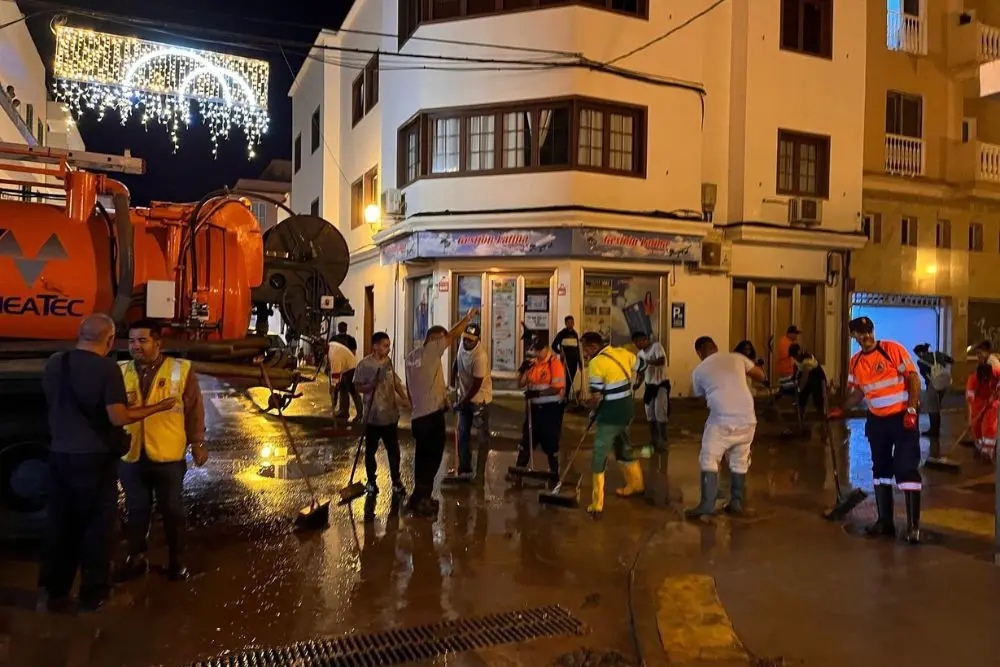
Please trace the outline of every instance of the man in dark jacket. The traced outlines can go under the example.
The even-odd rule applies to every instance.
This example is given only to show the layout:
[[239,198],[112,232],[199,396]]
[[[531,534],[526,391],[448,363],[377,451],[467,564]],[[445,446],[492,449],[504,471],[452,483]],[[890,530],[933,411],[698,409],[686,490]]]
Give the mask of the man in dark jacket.
[[941,403],[951,383],[951,371],[954,359],[940,351],[931,352],[929,343],[924,343],[912,348],[916,358],[919,372],[924,381],[926,398],[922,405],[927,412],[929,419],[929,429],[921,434],[928,437],[939,437],[941,425]]
[[[345,371],[341,379],[337,396],[339,408],[336,414],[337,418],[346,419],[350,416],[350,404],[353,400],[356,412],[355,421],[360,422],[362,418],[363,408],[360,394],[354,385],[355,367]],[[358,347],[356,339],[347,332],[348,328],[346,322],[339,322],[338,327],[338,333],[332,340],[345,346],[357,358]]]
[[579,336],[575,329],[575,322],[573,316],[567,316],[564,320],[565,327],[558,332],[551,345],[551,349],[561,358],[567,374],[566,379],[566,398],[576,395],[573,393],[575,377],[582,365],[580,350]]
[[81,610],[96,610],[107,601],[111,588],[112,537],[117,509],[118,459],[126,453],[127,445],[121,427],[174,407],[175,399],[170,398],[154,405],[130,408],[122,373],[115,361],[107,357],[115,342],[115,324],[108,315],[96,314],[86,318],[81,325],[75,350],[54,354],[44,367],[43,386],[47,402],[51,442],[47,541],[39,579],[39,603],[56,612],[67,608],[69,593],[79,568],[81,577],[79,596]]

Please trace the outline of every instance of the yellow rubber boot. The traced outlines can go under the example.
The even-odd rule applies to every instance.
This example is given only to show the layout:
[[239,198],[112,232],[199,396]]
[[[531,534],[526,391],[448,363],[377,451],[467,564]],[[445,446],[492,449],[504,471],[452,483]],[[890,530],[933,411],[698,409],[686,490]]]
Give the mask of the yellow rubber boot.
[[622,462],[622,468],[626,483],[626,487],[616,490],[616,494],[620,497],[628,497],[644,493],[644,481],[641,467],[639,461]]
[[587,507],[587,512],[594,515],[600,515],[603,511],[605,483],[605,473],[594,473],[592,476],[592,483],[593,487],[592,494],[592,503]]

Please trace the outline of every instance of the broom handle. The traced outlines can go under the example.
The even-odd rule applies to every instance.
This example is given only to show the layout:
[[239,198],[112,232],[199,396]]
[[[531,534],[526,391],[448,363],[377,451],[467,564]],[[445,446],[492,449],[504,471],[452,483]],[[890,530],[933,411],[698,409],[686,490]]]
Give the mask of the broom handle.
[[[283,413],[283,407],[279,406],[277,411],[287,439],[290,447],[295,457],[296,461],[307,487],[308,492],[311,498],[311,506],[315,508],[319,504],[309,476],[302,463],[297,448],[295,440],[289,428],[285,417]],[[265,366],[262,363],[260,366],[262,374],[269,392],[273,395],[274,391],[268,374]]]
[[533,426],[532,413],[530,399],[526,397],[525,399],[528,436],[529,460],[529,470],[534,470],[534,453]]
[[380,367],[376,373],[374,384],[367,407],[363,416],[361,434],[358,439],[358,443],[349,481],[349,486],[353,484],[356,471],[359,463],[362,444],[366,435],[368,426],[370,419],[370,415],[374,401],[375,393],[377,390],[382,370]]
[[832,468],[835,482],[837,502],[840,503],[842,499],[842,492],[839,474],[839,467],[834,446],[832,432],[829,419],[827,415],[828,409],[827,388],[824,382],[822,389],[822,397],[824,412],[823,416],[824,422],[824,435],[827,441],[828,447],[830,452]]

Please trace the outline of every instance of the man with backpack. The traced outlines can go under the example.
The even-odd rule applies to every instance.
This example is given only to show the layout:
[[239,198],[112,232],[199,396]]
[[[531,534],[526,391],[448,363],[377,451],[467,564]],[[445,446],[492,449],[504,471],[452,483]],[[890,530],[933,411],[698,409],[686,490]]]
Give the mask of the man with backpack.
[[936,437],[940,436],[941,420],[941,403],[952,381],[952,367],[954,359],[940,351],[931,352],[929,343],[923,343],[913,348],[918,364],[918,370],[925,383],[926,389],[926,400],[924,405],[929,417],[929,429],[921,434],[930,437]]

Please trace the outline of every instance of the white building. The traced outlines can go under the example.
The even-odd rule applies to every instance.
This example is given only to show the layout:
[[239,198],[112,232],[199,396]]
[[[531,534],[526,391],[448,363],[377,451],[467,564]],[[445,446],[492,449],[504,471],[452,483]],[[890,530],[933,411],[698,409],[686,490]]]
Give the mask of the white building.
[[[431,324],[451,324],[471,305],[480,305],[496,380],[512,379],[522,358],[521,323],[554,337],[566,315],[575,315],[578,331],[598,329],[620,344],[629,338],[625,312],[648,322],[667,348],[676,394],[687,395],[696,337],[707,334],[728,349],[747,335],[761,352],[793,322],[808,332],[805,340],[832,371],[840,367],[841,263],[831,252],[859,246],[865,45],[863,6],[837,2],[831,34],[808,24],[822,0],[729,0],[682,28],[692,16],[717,3],[707,0],[592,0],[586,3],[527,0],[357,0],[339,32],[323,32],[293,86],[293,209],[315,211],[341,228],[352,251],[352,270],[342,289],[359,313],[352,332],[366,342],[373,330],[389,331],[399,354],[410,350]],[[558,56],[529,49],[581,54],[590,63],[604,63],[676,28],[676,32],[614,65],[630,71],[611,73],[588,67],[547,67]],[[789,226],[788,200],[808,193],[821,200],[822,222],[802,229]],[[790,50],[804,33],[807,50],[818,33],[818,56]],[[779,145],[803,157],[784,159],[785,176],[779,188]],[[366,208],[382,204],[380,223],[366,224]],[[714,202],[714,224],[702,220]]]

